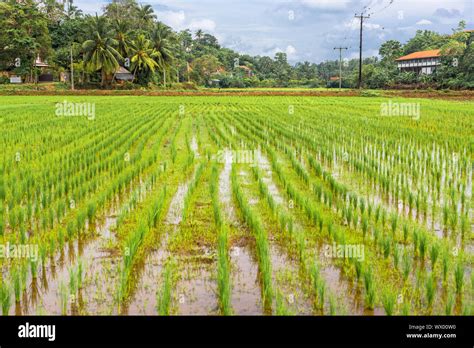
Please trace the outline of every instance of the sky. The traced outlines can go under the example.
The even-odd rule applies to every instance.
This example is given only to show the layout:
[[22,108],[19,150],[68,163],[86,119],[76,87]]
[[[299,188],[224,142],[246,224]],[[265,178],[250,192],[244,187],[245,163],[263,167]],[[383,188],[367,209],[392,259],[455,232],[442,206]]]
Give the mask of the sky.
[[[339,52],[334,47],[348,47],[348,51],[343,51],[344,58],[358,58],[360,21],[353,16],[363,11],[371,17],[364,21],[363,56],[376,56],[380,45],[387,40],[394,39],[403,43],[415,35],[416,30],[432,30],[442,33],[451,33],[461,20],[467,21],[467,29],[474,29],[474,0],[283,0],[144,0],[139,3],[152,5],[159,20],[178,30],[190,29],[194,32],[200,29],[217,37],[221,45],[235,50],[241,53],[273,57],[276,52],[286,52],[290,62],[307,61],[318,63],[322,61],[338,59]],[[74,4],[88,14],[100,13],[109,0],[75,0]]]

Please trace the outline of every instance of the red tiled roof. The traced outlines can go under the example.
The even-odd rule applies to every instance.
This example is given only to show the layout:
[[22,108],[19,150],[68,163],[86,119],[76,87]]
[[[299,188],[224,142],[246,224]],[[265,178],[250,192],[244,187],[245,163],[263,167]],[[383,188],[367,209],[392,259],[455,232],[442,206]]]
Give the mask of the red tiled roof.
[[406,60],[417,59],[426,58],[439,57],[441,56],[439,48],[434,50],[431,50],[415,52],[405,56],[399,57],[401,58],[396,59],[396,61]]

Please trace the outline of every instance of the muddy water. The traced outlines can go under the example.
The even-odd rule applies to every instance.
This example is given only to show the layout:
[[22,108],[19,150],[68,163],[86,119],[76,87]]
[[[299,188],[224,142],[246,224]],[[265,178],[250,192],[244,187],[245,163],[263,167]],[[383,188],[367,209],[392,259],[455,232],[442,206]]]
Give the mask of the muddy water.
[[215,269],[216,268],[215,255],[211,255],[210,250],[197,250],[195,255],[187,255],[178,259],[178,264],[183,265],[183,269],[180,270],[181,277],[176,288],[177,301],[175,301],[177,306],[179,315],[219,315],[217,288]]
[[84,255],[84,267],[85,275],[83,289],[79,292],[84,300],[78,304],[78,309],[81,313],[102,315],[103,314],[117,314],[115,303],[115,293],[118,285],[119,277],[118,269],[122,260],[118,251],[112,247],[115,243],[115,236],[112,230],[115,228],[117,216],[113,215],[106,218],[105,223],[101,229],[100,238],[90,246],[90,255]]
[[[340,268],[337,267],[328,262],[321,245],[318,247],[319,251],[319,259],[321,260],[320,269],[321,275],[325,281],[330,293],[336,297],[336,314],[353,315],[384,315],[383,309],[379,307],[375,307],[374,310],[365,309],[364,297],[362,279],[358,285],[355,280],[350,279],[343,274]],[[329,301],[326,301],[326,308],[329,308]]]
[[262,170],[263,174],[263,179],[262,177],[263,182],[267,185],[269,192],[277,204],[282,204],[284,200],[272,178],[272,168],[270,163],[268,159],[261,154],[259,155],[258,166]]
[[139,268],[137,276],[138,283],[137,286],[132,293],[131,299],[124,307],[121,314],[136,315],[157,315],[156,304],[156,292],[160,285],[161,281],[160,277],[161,277],[165,263],[168,258],[169,254],[167,250],[168,238],[168,233],[167,233],[159,248],[150,253],[143,264]]
[[[49,265],[40,271],[37,279],[32,279],[26,292],[26,297],[27,301],[22,301],[21,312],[22,315],[61,315],[61,306],[59,293],[60,285],[63,284],[69,289],[69,271],[71,267],[75,267],[79,258],[84,260],[84,287],[86,287],[87,277],[96,270],[101,268],[100,264],[103,262],[110,262],[109,258],[116,258],[113,254],[112,249],[108,248],[109,243],[113,242],[114,238],[111,231],[115,224],[116,218],[111,211],[102,224],[91,225],[90,228],[94,228],[97,225],[99,236],[84,240],[80,239],[73,243],[68,244],[61,250],[57,259],[50,261]],[[77,299],[69,296],[68,315],[75,312],[86,306],[95,314],[98,307],[93,305],[93,299],[89,292],[83,297],[83,291],[80,291]],[[85,297],[90,298],[91,303],[85,304],[81,298]],[[18,314],[18,307],[15,312]],[[98,284],[103,284],[101,280]]]
[[137,315],[157,315],[156,304],[156,295],[157,291],[160,287],[163,270],[165,263],[171,256],[168,250],[169,241],[171,236],[177,233],[181,222],[184,206],[184,200],[190,184],[196,174],[194,172],[193,176],[184,183],[179,185],[176,192],[171,200],[165,220],[165,229],[161,236],[161,241],[156,241],[157,248],[147,255],[145,262],[139,268],[135,282],[136,286],[133,290],[129,300],[122,309],[122,314]]
[[301,287],[302,281],[299,276],[299,269],[296,263],[292,260],[278,247],[272,243],[270,246],[270,254],[272,269],[273,282],[282,293],[284,295],[285,305],[291,313],[299,315],[309,315],[313,313],[313,306],[311,300],[307,294]]
[[[275,243],[270,240],[270,254],[273,271],[273,278],[276,283],[285,296],[285,305],[292,313],[304,315],[305,314],[310,314],[313,312],[311,300],[303,290],[301,285],[302,281],[299,277],[299,269],[297,263],[289,258]],[[288,211],[284,205],[284,199],[272,177],[272,168],[268,159],[260,153],[258,165],[262,172],[262,178],[276,204],[280,206],[283,210]],[[302,233],[303,229],[297,221],[294,226],[296,232]]]
[[167,224],[174,225],[179,225],[182,220],[182,215],[184,207],[184,200],[190,183],[192,179],[189,180],[189,181],[183,184],[179,185],[177,191],[173,197],[165,220]]
[[243,241],[240,246],[238,245],[233,246],[230,250],[231,272],[231,283],[232,291],[231,300],[233,313],[237,315],[263,315],[263,305],[261,295],[261,290],[258,277],[258,265],[248,245]]
[[225,217],[228,223],[232,225],[238,225],[238,220],[236,214],[235,208],[232,202],[231,174],[232,168],[232,152],[226,149],[224,157],[225,159],[224,168],[221,172],[219,179],[219,196],[222,208],[224,212]]
[[[233,313],[237,315],[264,315],[261,294],[261,290],[258,277],[258,265],[253,252],[248,238],[243,238],[233,243],[234,245],[229,250],[230,262],[231,304]],[[232,158],[232,152],[226,150],[224,168],[219,177],[219,199],[224,212],[227,223],[238,229],[238,234],[244,231],[239,229],[240,224],[233,201],[231,184]],[[248,180],[248,175],[244,170],[239,172],[240,180]]]
[[198,144],[195,136],[194,135],[191,141],[190,146],[190,147],[193,153],[195,158],[199,158],[200,156],[200,155],[198,151]]

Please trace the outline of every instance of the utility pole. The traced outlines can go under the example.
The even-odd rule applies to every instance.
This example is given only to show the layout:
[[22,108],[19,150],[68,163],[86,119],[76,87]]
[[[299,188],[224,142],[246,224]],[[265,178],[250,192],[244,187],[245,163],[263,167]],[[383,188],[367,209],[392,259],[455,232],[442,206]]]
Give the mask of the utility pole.
[[349,48],[345,47],[335,47],[334,50],[338,49],[339,51],[339,89],[343,88],[342,87],[342,50],[346,50]]
[[358,88],[360,89],[362,86],[362,50],[363,34],[362,36],[363,30],[363,20],[366,19],[370,18],[370,15],[366,16],[363,15],[363,13],[362,11],[360,15],[355,14],[355,18],[359,18],[360,20],[360,42],[359,65],[359,71]]
[[73,58],[73,43],[71,43],[70,50],[70,60],[71,78],[71,90],[73,90],[75,89],[74,82],[74,75]]

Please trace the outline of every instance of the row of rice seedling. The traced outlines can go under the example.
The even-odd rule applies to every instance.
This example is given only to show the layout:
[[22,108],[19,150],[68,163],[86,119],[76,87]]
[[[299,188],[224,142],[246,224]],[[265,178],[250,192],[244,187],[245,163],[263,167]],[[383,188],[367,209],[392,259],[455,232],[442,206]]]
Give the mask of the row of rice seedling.
[[[33,212],[37,218],[41,212],[43,216],[42,223],[37,228],[45,227],[48,222],[50,227],[54,226],[55,218],[52,206],[53,202],[57,207],[57,219],[60,221],[66,209],[71,209],[71,199],[74,203],[73,206],[77,205],[83,197],[96,188],[98,184],[101,180],[99,174],[110,165],[102,156],[96,156],[97,152],[115,154],[115,160],[112,156],[108,159],[123,165],[124,161],[117,158],[118,154],[112,151],[123,146],[129,146],[130,143],[144,134],[138,129],[130,128],[124,134],[119,134],[115,137],[111,134],[113,141],[109,143],[107,148],[91,148],[86,150],[86,154],[82,153],[78,159],[79,165],[72,161],[75,157],[68,157],[67,162],[60,159],[60,164],[65,164],[69,166],[57,172],[56,177],[50,172],[51,168],[50,162],[51,158],[47,161],[47,165],[45,175],[38,180],[39,182],[33,195],[29,189],[35,179],[30,171],[25,178],[26,183],[24,192],[19,194],[21,196],[26,194],[28,199],[26,214],[21,215],[28,217],[27,224],[31,220]],[[26,160],[19,160],[18,170],[22,169]],[[14,227],[24,221],[24,219],[17,219],[16,224],[12,224]],[[10,212],[14,215],[16,211],[14,206],[10,206]],[[19,210],[16,215],[18,216],[23,208],[17,207]],[[40,192],[39,187],[45,188]],[[48,180],[48,182],[40,183],[44,180]],[[11,221],[16,221],[13,216]],[[16,190],[13,186],[12,190]]]
[[252,209],[244,196],[242,189],[237,176],[237,171],[235,163],[232,168],[231,177],[233,195],[241,212],[243,219],[250,229],[255,237],[260,276],[262,287],[262,297],[264,305],[267,310],[271,310],[273,297],[272,274],[267,234],[263,227],[261,219]]
[[212,202],[215,222],[218,235],[217,250],[217,278],[219,297],[220,310],[223,315],[232,315],[231,297],[232,289],[230,281],[230,268],[228,244],[228,229],[225,223],[219,202],[218,191],[218,186],[219,174],[217,165],[215,163],[212,167],[212,172],[210,182],[210,191]]
[[185,222],[187,218],[188,213],[192,196],[198,184],[202,174],[205,167],[205,163],[200,163],[197,168],[195,173],[193,179],[189,182],[188,189],[184,198],[184,207],[182,213],[182,218],[183,222]]
[[[30,278],[42,285],[59,257],[64,273],[49,286],[59,289],[59,303],[62,314],[84,312],[72,300],[87,293],[89,288],[79,289],[90,276],[74,258],[62,259],[63,250],[75,251],[75,242],[93,239],[102,217],[116,205],[121,206],[115,231],[116,241],[111,241],[108,247],[122,249],[116,295],[118,303],[124,307],[138,294],[143,270],[158,251],[171,254],[160,266],[160,280],[152,279],[152,310],[164,315],[190,307],[174,302],[174,291],[182,291],[183,284],[198,284],[182,274],[192,271],[191,262],[214,264],[215,256],[217,304],[222,315],[240,311],[234,304],[231,266],[233,243],[241,237],[240,228],[229,227],[219,200],[219,165],[208,167],[206,161],[222,162],[222,151],[264,152],[282,194],[277,197],[267,167],[254,167],[251,181],[236,172],[248,173],[238,161],[249,160],[236,153],[230,176],[232,194],[240,215],[254,238],[263,303],[266,311],[284,315],[293,314],[285,299],[286,288],[278,277],[281,259],[274,259],[274,248],[278,245],[302,272],[297,281],[303,284],[313,303],[315,313],[332,314],[345,312],[360,313],[361,304],[368,312],[394,314],[472,314],[474,286],[472,272],[472,152],[470,141],[472,112],[466,102],[420,102],[424,114],[419,121],[402,118],[380,117],[380,105],[385,100],[374,98],[284,98],[262,97],[236,98],[161,98],[145,100],[83,98],[98,103],[98,116],[93,122],[82,118],[57,118],[51,110],[54,98],[32,99],[37,106],[20,115],[15,108],[8,109],[4,124],[5,160],[0,167],[0,243],[33,244],[39,247],[38,261],[0,259],[0,266],[7,270],[0,280],[0,303],[3,314],[8,314],[13,304],[25,307]],[[161,218],[169,202],[169,194],[192,170],[198,157],[202,158],[183,196],[184,209],[179,212],[179,224],[169,243],[158,246],[169,232]],[[366,258],[347,257],[347,251],[335,259],[324,255],[321,250],[329,244],[362,246]],[[331,279],[326,277],[327,265],[334,266],[341,278],[340,289],[350,282],[354,292],[336,300]],[[250,194],[260,194],[261,200],[249,202]],[[449,113],[454,109],[458,116],[455,123]],[[195,257],[202,249],[210,253],[202,257]],[[215,215],[211,227],[206,214]],[[204,273],[194,272],[191,277],[204,277]],[[200,156],[195,147],[204,145]],[[184,102],[187,112],[180,113]]]
[[[298,198],[297,201],[298,203]],[[296,196],[295,198],[297,198]],[[397,250],[396,248],[395,250]],[[301,200],[300,199],[300,201],[301,201]],[[369,288],[369,290],[370,290],[370,289]]]
[[[294,200],[297,206],[306,206],[303,209],[311,221],[316,221],[316,226],[320,226],[320,231],[322,231],[322,222],[323,220],[321,214],[315,207],[308,204],[301,194],[296,191],[289,181],[285,179],[280,166],[277,162],[275,152],[264,143],[259,144],[267,151],[268,151],[272,160],[272,165],[280,180],[282,180],[284,186],[289,194],[290,198]],[[312,281],[315,286],[314,289],[316,305],[322,310],[323,309],[325,288],[324,280],[319,277],[319,273],[315,274],[314,272],[315,268],[311,266],[312,261],[309,257],[305,258],[304,255],[304,250],[305,240],[302,233],[298,233],[293,240],[294,242],[304,269],[308,270],[311,269],[310,274],[313,279],[316,278],[316,282]],[[329,312],[333,314],[335,313],[334,297],[330,294],[329,299]],[[260,180],[259,189],[264,193],[268,190]],[[273,203],[271,198],[267,198],[271,207],[278,207]],[[245,130],[237,126],[240,134],[246,134]],[[291,221],[288,225],[292,231],[292,225]],[[344,237],[344,235],[338,234],[334,235]],[[276,215],[283,216],[282,212]],[[253,173],[259,173],[255,169]],[[270,196],[264,194],[266,197]],[[280,206],[278,210],[281,211]]]

